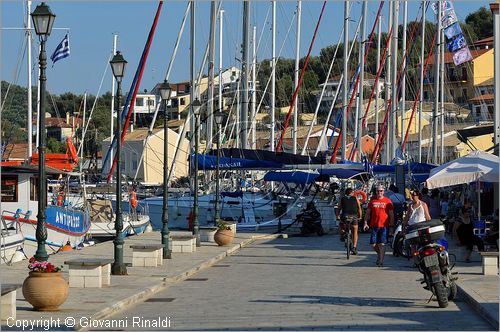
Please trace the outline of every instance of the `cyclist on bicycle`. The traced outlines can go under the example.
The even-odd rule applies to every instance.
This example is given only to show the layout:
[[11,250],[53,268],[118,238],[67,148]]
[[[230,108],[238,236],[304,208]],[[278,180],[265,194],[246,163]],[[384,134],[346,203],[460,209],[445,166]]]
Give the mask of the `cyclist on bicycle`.
[[346,188],[344,194],[344,195],[341,199],[337,211],[337,219],[340,220],[339,228],[340,238],[341,241],[345,241],[345,236],[346,224],[350,224],[352,228],[353,240],[353,254],[356,255],[357,253],[358,231],[358,223],[362,216],[362,211],[361,204],[358,198],[355,195],[354,197],[352,188]]

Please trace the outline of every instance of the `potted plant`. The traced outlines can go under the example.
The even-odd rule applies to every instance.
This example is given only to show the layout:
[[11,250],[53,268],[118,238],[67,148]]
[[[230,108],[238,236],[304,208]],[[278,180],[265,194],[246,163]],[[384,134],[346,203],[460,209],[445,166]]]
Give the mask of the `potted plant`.
[[216,224],[217,228],[217,230],[214,235],[214,241],[220,246],[224,246],[229,244],[233,241],[234,237],[234,233],[231,229],[231,227],[222,220],[218,219]]
[[61,275],[62,266],[57,267],[47,261],[41,262],[32,257],[29,261],[28,267],[30,271],[28,276],[24,281],[22,289],[23,294],[26,300],[33,306],[35,311],[57,311],[59,306],[67,299],[69,287],[68,283]]

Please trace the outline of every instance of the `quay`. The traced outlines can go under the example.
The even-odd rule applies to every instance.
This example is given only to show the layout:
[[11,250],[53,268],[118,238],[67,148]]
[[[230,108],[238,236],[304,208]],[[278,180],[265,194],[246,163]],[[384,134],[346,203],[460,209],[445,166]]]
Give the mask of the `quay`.
[[[79,322],[106,320],[127,310],[134,310],[133,306],[144,302],[158,293],[187,279],[195,280],[194,275],[209,268],[232,254],[236,257],[241,248],[263,249],[270,247],[277,249],[288,247],[292,250],[300,250],[313,241],[330,255],[324,261],[326,266],[331,253],[331,261],[338,261],[334,256],[343,254],[337,236],[327,235],[320,237],[299,237],[287,234],[253,233],[237,232],[233,244],[226,247],[220,247],[213,243],[203,242],[195,253],[173,253],[172,259],[164,260],[162,266],[154,267],[131,267],[132,253],[131,245],[143,245],[159,243],[160,232],[152,232],[129,237],[125,240],[124,260],[127,265],[128,276],[111,276],[111,284],[102,288],[70,288],[68,299],[57,312],[35,312],[24,299],[20,289],[17,293],[17,322],[39,321],[52,322],[51,330],[86,330]],[[473,254],[471,263],[466,263],[460,260],[461,248],[450,245],[450,253],[457,255],[457,265],[456,269],[459,273],[459,298],[457,302],[467,302],[468,310],[475,311],[493,328],[498,330],[498,276],[483,276],[481,270],[481,259],[477,253]],[[50,256],[49,261],[58,266],[71,259],[80,258],[113,258],[113,242],[109,241],[76,251],[63,252]],[[27,263],[25,259],[10,266],[2,266],[1,283],[21,283],[28,274]],[[373,254],[367,244],[368,240],[367,234],[360,234],[360,254],[356,259],[369,260]],[[387,265],[393,265],[394,269],[407,269],[410,262],[404,259],[392,257],[389,252]],[[367,267],[356,264],[347,267],[354,276],[365,272]],[[295,282],[300,289],[300,280],[295,280],[293,275],[282,275],[277,272],[276,278],[283,278],[283,282]],[[8,324],[2,320],[2,330],[22,330],[13,326],[12,320]],[[301,261],[297,261],[298,265],[308,266],[309,258],[306,251]],[[184,292],[188,298],[194,290],[187,286]],[[63,276],[68,280],[68,265],[63,267]],[[223,277],[230,280],[232,274],[228,271]],[[416,280],[419,276],[418,271],[411,271]],[[379,282],[383,280],[373,280],[370,282]],[[383,294],[387,298],[392,294]],[[359,289],[360,296],[364,290]],[[326,275],[321,278],[332,278]],[[198,329],[205,328],[199,325]]]

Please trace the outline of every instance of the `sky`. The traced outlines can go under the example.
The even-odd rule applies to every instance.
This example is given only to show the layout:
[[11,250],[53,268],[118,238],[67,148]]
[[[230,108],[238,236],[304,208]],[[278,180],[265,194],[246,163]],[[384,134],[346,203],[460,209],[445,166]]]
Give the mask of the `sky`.
[[[78,94],[89,93],[93,95],[101,95],[111,89],[112,76],[109,63],[112,52],[114,34],[118,34],[118,48],[128,63],[122,87],[124,92],[128,90],[138,66],[158,5],[159,1],[133,1],[129,0],[101,1],[46,1],[56,18],[53,31],[47,42],[47,90],[58,95],[67,92]],[[0,0],[1,46],[0,79],[23,86],[27,86],[27,53],[25,49],[25,35],[23,30],[11,28],[22,28],[26,19],[26,0]],[[186,7],[188,2],[178,0],[164,2],[140,86],[139,91],[149,90],[164,79]],[[237,59],[241,57],[240,48],[242,37],[242,1],[224,1],[221,6],[224,10],[223,31],[223,67],[241,66]],[[287,58],[295,58],[296,23],[295,18],[297,1],[277,1],[276,53]],[[311,55],[319,55],[321,48],[338,43],[343,25],[344,1],[328,1]],[[256,26],[257,60],[269,59],[271,55],[271,1],[251,1],[251,25]],[[306,56],[323,2],[311,0],[302,2],[302,15],[300,57]],[[210,1],[196,1],[196,67],[198,72],[209,35]],[[173,83],[189,80],[189,21],[188,17],[177,55],[168,81]],[[463,21],[467,15],[483,6],[489,8],[489,1],[475,0],[471,1],[453,1],[459,20]],[[69,30],[71,55],[52,66],[50,55]],[[352,1],[350,33],[355,31],[361,12],[361,1]],[[371,29],[380,1],[368,1],[367,35]],[[35,35],[33,42],[32,61],[33,85],[36,85],[38,48],[39,42]],[[421,1],[408,1],[408,21],[415,20]],[[387,0],[382,13],[382,30],[387,31],[388,5]],[[217,26],[216,69],[219,63],[218,46],[218,30]],[[427,12],[428,20],[435,20],[430,7]],[[40,1],[33,1],[31,9],[33,11]],[[401,6],[399,22],[404,21]]]

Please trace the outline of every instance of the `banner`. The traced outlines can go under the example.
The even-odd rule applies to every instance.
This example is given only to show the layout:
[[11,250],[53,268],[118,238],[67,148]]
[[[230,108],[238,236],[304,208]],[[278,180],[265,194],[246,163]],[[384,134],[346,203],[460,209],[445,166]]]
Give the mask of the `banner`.
[[470,50],[469,51],[468,47],[464,47],[456,52],[453,56],[453,60],[455,65],[457,66],[464,63],[472,60],[473,59]]
[[458,21],[456,14],[454,10],[447,10],[449,11],[444,12],[443,17],[442,15],[441,21],[443,29],[445,29],[454,24],[455,23],[459,22]]
[[463,33],[458,22],[457,22],[453,24],[444,29],[444,33],[447,39],[451,39],[456,36]]
[[447,49],[451,52],[455,52],[467,46],[467,44],[465,38],[463,34],[459,34],[459,35],[452,39],[447,41],[446,45]]

